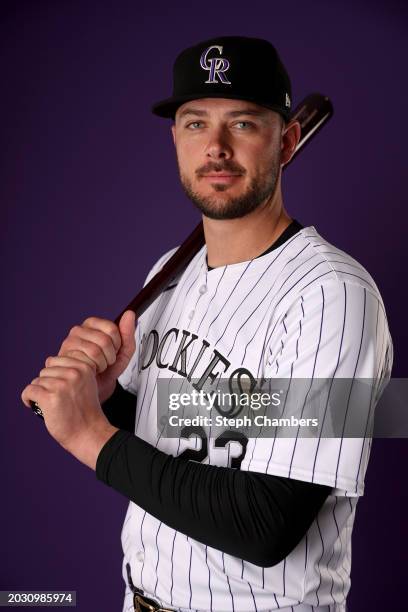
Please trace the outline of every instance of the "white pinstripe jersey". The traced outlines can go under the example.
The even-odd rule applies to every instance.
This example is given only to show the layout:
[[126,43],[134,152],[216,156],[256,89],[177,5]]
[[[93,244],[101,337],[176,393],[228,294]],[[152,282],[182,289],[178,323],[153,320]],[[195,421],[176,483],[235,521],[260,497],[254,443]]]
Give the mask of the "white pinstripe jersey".
[[[253,260],[207,270],[205,245],[177,279],[149,308],[139,320],[136,332],[137,348],[130,364],[119,380],[124,387],[137,395],[135,434],[166,453],[177,456],[186,448],[195,446],[197,440],[166,439],[157,433],[156,414],[157,377],[181,377],[194,368],[194,377],[201,375],[216,354],[223,357],[214,363],[213,371],[225,377],[242,365],[256,377],[377,378],[381,381],[389,380],[393,358],[393,348],[381,295],[371,276],[357,261],[322,238],[312,225],[301,230],[276,249]],[[329,485],[333,489],[304,538],[282,562],[272,567],[262,568],[205,545],[167,526],[130,501],[122,532],[123,576],[127,584],[125,565],[130,564],[133,583],[164,606],[179,610],[258,612],[280,609],[300,612],[324,610],[345,610],[345,600],[350,587],[351,535],[358,498],[364,492],[364,480],[370,449],[369,438],[288,438],[282,439],[250,438],[240,468]],[[243,451],[236,441],[219,449],[210,435],[205,463],[229,467],[232,458]],[[145,367],[154,348],[154,334],[161,343],[161,364],[176,364],[177,372],[158,366],[155,358]],[[156,273],[176,249],[163,256],[150,271],[146,282]],[[123,610],[132,610],[132,594],[127,585]],[[163,336],[173,327],[176,331]]]

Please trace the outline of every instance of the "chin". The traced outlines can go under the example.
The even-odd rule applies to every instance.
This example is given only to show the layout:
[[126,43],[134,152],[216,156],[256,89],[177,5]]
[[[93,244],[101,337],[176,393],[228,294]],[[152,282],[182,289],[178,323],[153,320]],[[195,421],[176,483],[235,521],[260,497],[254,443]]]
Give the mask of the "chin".
[[235,186],[220,184],[211,186],[208,190],[200,190],[200,188],[197,188],[196,192],[200,197],[209,198],[220,199],[220,201],[225,201],[229,199],[240,197],[246,191],[241,187],[237,190]]
[[219,199],[211,198],[211,201],[201,202],[200,211],[207,217],[213,219],[232,219],[244,216],[249,212],[244,209],[237,210],[234,201],[229,198]]

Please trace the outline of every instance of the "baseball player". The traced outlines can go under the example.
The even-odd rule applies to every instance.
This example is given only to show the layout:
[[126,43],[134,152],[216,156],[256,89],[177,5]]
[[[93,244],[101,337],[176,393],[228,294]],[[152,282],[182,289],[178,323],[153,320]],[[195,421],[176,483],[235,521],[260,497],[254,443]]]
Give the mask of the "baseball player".
[[[324,239],[313,226],[303,226],[284,210],[281,188],[281,169],[291,159],[300,136],[300,124],[289,120],[291,93],[289,77],[274,47],[265,40],[241,37],[220,37],[200,43],[183,51],[175,61],[173,96],[153,106],[154,114],[173,119],[172,132],[183,189],[202,213],[206,244],[138,320],[136,328],[133,312],[126,311],[118,325],[93,316],[71,330],[57,356],[47,358],[45,367],[21,395],[25,405],[34,400],[41,406],[48,431],[63,447],[96,472],[96,477],[130,499],[122,531],[124,594],[123,610],[153,610],[261,612],[280,609],[299,612],[344,611],[350,586],[351,536],[357,503],[364,490],[364,480],[370,449],[369,435],[345,436],[347,419],[372,410],[391,374],[393,348],[383,301],[373,278],[356,260]],[[221,433],[210,425],[185,427],[179,436],[167,436],[157,416],[157,403],[164,386],[198,392],[218,388],[223,379],[232,388],[266,388],[276,380],[331,381],[351,381],[350,391],[340,397],[345,407],[343,424],[333,436],[250,436],[227,426]],[[353,384],[360,380],[374,380],[367,406],[364,394],[353,400]],[[312,403],[308,392],[301,401],[290,403],[291,416],[301,417]],[[176,249],[159,258],[145,281],[152,279]]]

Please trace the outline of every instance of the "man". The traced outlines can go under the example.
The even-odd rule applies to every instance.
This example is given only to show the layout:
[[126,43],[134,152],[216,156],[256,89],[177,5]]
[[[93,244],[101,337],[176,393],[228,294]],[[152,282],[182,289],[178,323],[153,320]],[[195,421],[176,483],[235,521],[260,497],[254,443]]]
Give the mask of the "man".
[[[49,433],[67,450],[96,472],[97,477],[127,496],[130,501],[122,533],[126,590],[123,610],[280,611],[345,610],[350,583],[351,535],[357,502],[364,489],[364,477],[370,449],[369,436],[345,437],[346,419],[372,409],[391,373],[393,353],[383,302],[373,279],[358,262],[323,239],[313,226],[304,227],[285,212],[281,190],[281,170],[294,153],[301,132],[298,122],[289,120],[291,97],[289,77],[273,46],[264,40],[240,37],[223,37],[202,42],[180,53],[174,65],[174,96],[152,107],[157,115],[174,119],[172,130],[182,184],[187,194],[203,214],[205,244],[184,270],[138,320],[135,343],[134,314],[127,311],[117,327],[109,321],[93,317],[72,329],[56,357],[49,357],[42,372],[21,394],[26,405],[35,400],[41,407]],[[179,384],[179,388],[216,389],[222,378],[241,387],[264,388],[265,381],[284,380],[331,381],[353,381],[347,394],[341,394],[342,426],[331,436],[248,436],[234,429],[223,434],[202,426],[182,431],[179,437],[166,437],[155,416],[160,383]],[[374,381],[367,406],[364,394],[353,400],[353,383],[361,379]],[[313,403],[308,391],[301,402],[290,404],[291,413],[300,418]],[[175,249],[161,257],[149,274],[146,283],[166,262]],[[334,423],[340,419],[330,396],[331,417]]]

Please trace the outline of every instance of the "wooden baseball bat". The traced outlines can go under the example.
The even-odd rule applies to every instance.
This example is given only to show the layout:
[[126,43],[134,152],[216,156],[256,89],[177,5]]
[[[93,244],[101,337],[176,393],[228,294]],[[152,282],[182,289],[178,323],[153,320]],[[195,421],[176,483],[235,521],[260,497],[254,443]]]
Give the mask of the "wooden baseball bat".
[[[205,243],[203,225],[201,221],[158,273],[138,293],[116,318],[115,322],[117,325],[123,313],[127,310],[133,310],[138,318],[171,282],[188,264]],[[285,165],[283,169],[287,167],[299,153],[313,138],[333,115],[333,105],[328,97],[319,93],[314,93],[305,97],[301,103],[296,107],[291,115],[290,119],[300,122],[301,132],[300,140],[290,161]],[[42,410],[35,402],[31,402],[32,411],[43,419]]]

